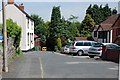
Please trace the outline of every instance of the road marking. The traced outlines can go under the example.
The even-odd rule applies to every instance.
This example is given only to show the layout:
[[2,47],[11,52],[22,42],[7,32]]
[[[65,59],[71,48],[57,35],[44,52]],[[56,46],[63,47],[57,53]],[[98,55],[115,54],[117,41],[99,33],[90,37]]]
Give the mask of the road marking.
[[118,70],[118,66],[116,66],[112,68],[108,68],[108,69],[113,70]]
[[39,58],[40,60],[40,64],[41,74],[41,78],[44,78],[44,72],[42,63],[43,61],[41,57]]
[[67,54],[63,54],[55,52],[53,53],[61,56],[65,56],[75,58],[85,58],[89,59],[89,56],[74,56]]
[[113,63],[111,62],[106,62],[100,61],[102,62],[66,62],[66,64],[75,64],[86,63],[97,63],[95,64],[102,63]]

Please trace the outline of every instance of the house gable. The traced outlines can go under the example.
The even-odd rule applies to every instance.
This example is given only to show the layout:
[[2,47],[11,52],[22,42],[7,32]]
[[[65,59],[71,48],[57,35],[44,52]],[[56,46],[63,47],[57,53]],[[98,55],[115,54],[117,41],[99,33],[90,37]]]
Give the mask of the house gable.
[[[116,39],[116,31],[117,33],[116,29],[113,29],[119,27],[120,27],[119,25],[120,25],[119,17],[120,17],[118,14],[113,15],[111,16],[100,24],[99,25],[97,29],[95,30],[94,28],[93,37],[95,41],[102,42],[114,42],[112,41]],[[97,33],[96,37],[94,37],[94,35]],[[117,30],[118,30],[118,29],[117,28]],[[96,32],[95,33],[95,31],[96,31]],[[103,37],[102,38],[102,36],[103,36]]]

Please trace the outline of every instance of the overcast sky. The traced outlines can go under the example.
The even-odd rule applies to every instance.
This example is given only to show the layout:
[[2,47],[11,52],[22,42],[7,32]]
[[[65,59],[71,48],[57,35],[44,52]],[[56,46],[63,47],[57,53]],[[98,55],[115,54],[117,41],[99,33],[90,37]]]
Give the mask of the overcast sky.
[[[67,19],[71,16],[69,15],[73,15],[79,17],[78,20],[79,21],[81,22],[84,18],[86,12],[85,12],[89,5],[92,4],[96,4],[101,5],[101,3],[104,7],[105,4],[108,4],[110,8],[114,9],[113,8],[119,9],[118,8],[118,2],[96,2],[98,1],[94,2],[93,1],[91,2],[71,2],[67,1],[69,2],[15,2],[18,4],[23,3],[25,7],[25,11],[29,14],[31,15],[32,14],[36,14],[43,18],[45,22],[46,21],[50,21],[51,15],[52,10],[53,6],[60,6],[61,14],[63,16]],[[1,10],[1,6],[2,2],[0,2],[0,8]]]

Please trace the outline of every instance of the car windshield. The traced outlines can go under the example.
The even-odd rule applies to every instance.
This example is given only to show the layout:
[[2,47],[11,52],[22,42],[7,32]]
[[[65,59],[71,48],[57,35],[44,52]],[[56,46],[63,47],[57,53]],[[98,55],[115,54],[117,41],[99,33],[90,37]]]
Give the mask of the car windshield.
[[100,43],[95,43],[94,42],[93,47],[102,47],[104,45]]
[[110,44],[106,45],[106,47],[114,49],[116,49],[120,48],[118,45],[114,44]]

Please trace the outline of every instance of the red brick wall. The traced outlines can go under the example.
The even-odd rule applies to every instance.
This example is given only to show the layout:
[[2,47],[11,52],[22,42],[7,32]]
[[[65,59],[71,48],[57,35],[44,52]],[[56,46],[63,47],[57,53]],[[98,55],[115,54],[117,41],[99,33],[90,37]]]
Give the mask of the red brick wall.
[[107,49],[107,50],[103,52],[102,58],[105,60],[109,60],[115,62],[119,63],[117,62],[119,62],[120,50],[111,49]]
[[41,48],[40,39],[36,39],[34,42],[34,44],[36,47],[37,45],[40,50]]

